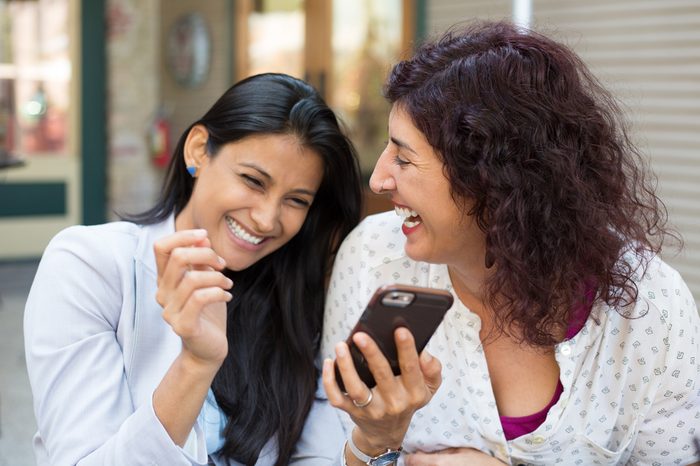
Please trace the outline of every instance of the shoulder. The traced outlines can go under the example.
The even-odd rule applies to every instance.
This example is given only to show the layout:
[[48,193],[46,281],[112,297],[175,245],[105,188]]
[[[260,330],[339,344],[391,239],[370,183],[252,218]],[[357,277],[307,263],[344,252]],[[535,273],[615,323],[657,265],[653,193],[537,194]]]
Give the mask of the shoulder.
[[49,260],[54,257],[58,257],[64,260],[69,256],[96,267],[100,267],[114,261],[118,257],[124,256],[131,257],[130,251],[134,250],[138,241],[139,235],[142,227],[128,222],[112,222],[106,224],[87,226],[72,226],[61,231],[51,240],[45,251],[42,261]]
[[700,348],[700,318],[693,296],[679,273],[659,257],[653,256],[642,271],[639,260],[628,257],[627,262],[636,267],[639,272],[634,278],[638,293],[634,306],[609,312],[606,327],[612,332],[625,337],[623,343],[629,355],[641,366],[645,366],[649,375],[659,377],[670,393],[675,392],[685,392],[695,384],[689,383],[696,375],[698,371],[696,357]]
[[370,268],[404,256],[404,248],[405,238],[401,231],[401,219],[391,211],[366,217],[344,240],[338,253],[337,259],[343,261],[361,261],[365,266]]
[[636,284],[638,289],[637,310],[639,314],[649,314],[670,332],[684,325],[688,331],[697,326],[700,319],[693,296],[679,272],[655,255],[649,262],[643,274],[636,277]]
[[69,244],[73,245],[86,244],[88,245],[101,243],[106,240],[127,241],[133,240],[138,237],[139,233],[143,227],[130,222],[120,221],[87,226],[83,225],[77,225],[69,227],[56,234],[49,244],[49,248],[67,245]]
[[[80,325],[90,322],[108,322],[112,328],[116,328],[125,291],[133,285],[133,252],[137,242],[139,226],[124,222],[115,222],[107,224],[91,226],[72,226],[58,233],[51,241],[42,256],[27,299],[25,310],[25,327],[32,327],[31,335],[41,334],[41,327],[49,321],[53,324],[45,329],[53,334],[55,329],[65,329],[66,323]],[[63,331],[63,337],[76,336],[72,329]]]

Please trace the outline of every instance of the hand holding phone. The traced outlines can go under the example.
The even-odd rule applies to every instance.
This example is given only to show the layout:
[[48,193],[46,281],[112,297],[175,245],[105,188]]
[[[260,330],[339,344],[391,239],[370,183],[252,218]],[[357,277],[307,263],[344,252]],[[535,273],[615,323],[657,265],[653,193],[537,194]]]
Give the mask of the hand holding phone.
[[[442,320],[446,312],[453,305],[453,298],[449,291],[395,284],[380,287],[371,298],[364,312],[346,340],[357,372],[360,378],[370,389],[375,386],[376,382],[361,352],[352,340],[352,335],[360,331],[368,334],[377,344],[388,361],[394,375],[400,375],[400,369],[396,346],[394,340],[394,331],[399,327],[405,327],[413,334],[418,354],[422,351]],[[341,375],[336,364],[335,370],[337,382],[341,390],[346,392]]]

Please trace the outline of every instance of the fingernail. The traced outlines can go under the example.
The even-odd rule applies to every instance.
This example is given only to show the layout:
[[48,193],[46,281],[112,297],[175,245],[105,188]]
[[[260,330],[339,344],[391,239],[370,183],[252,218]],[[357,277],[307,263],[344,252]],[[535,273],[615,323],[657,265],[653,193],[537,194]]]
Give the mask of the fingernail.
[[226,264],[225,260],[221,257],[219,255],[218,259],[219,263],[224,266],[226,265]]
[[227,300],[228,301],[230,301],[233,297],[231,293],[227,292],[225,292]]
[[424,363],[429,363],[432,359],[432,355],[427,351],[423,351],[421,355],[421,359],[422,358]]
[[234,283],[231,279],[228,279],[228,287],[229,289],[233,287]]
[[343,357],[347,355],[347,353],[345,345],[341,344],[338,344],[336,347],[336,353],[337,357]]
[[198,237],[206,237],[207,235],[207,231],[204,229],[194,229],[196,230],[192,230],[192,235]]
[[401,341],[406,341],[408,338],[408,330],[402,327],[397,329],[396,334],[397,338]]
[[356,334],[353,339],[353,340],[359,347],[363,348],[367,346],[368,344],[368,338],[366,335],[362,334]]

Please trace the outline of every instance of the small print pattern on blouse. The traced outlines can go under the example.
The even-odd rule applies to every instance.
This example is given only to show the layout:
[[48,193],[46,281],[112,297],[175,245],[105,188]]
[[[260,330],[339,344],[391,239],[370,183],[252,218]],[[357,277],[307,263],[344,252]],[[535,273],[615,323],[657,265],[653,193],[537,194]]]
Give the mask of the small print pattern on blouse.
[[[700,317],[691,293],[676,271],[655,256],[643,277],[636,277],[640,296],[632,309],[626,309],[634,318],[624,318],[616,310],[599,303],[594,305],[591,315],[578,335],[557,345],[555,353],[564,390],[559,400],[549,411],[544,423],[531,433],[508,441],[504,437],[485,359],[479,340],[480,319],[457,299],[426,348],[441,361],[443,366],[443,383],[429,404],[415,414],[404,442],[405,451],[435,451],[452,447],[472,447],[488,453],[509,464],[617,465],[684,465],[700,460],[693,438],[700,437]],[[446,266],[413,261],[404,254],[405,237],[400,229],[400,218],[390,212],[368,217],[345,240],[337,256],[329,288],[321,350],[323,357],[334,357],[333,345],[346,338],[373,292],[381,284],[398,283],[452,290]],[[349,429],[353,421],[341,411],[340,416]]]

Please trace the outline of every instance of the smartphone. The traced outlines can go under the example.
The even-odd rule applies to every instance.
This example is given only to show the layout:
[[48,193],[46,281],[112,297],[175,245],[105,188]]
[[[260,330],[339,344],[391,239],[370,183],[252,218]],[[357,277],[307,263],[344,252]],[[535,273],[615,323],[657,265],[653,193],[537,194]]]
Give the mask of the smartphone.
[[[442,320],[446,312],[453,305],[453,297],[448,291],[421,287],[395,284],[383,286],[377,289],[367,305],[362,315],[346,340],[358,375],[370,389],[377,384],[361,352],[352,340],[353,333],[360,331],[367,333],[377,344],[387,359],[395,376],[400,374],[397,350],[394,339],[394,331],[399,327],[405,327],[413,334],[418,354],[422,351]],[[337,364],[335,368],[336,380],[341,390],[346,392]]]

